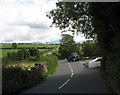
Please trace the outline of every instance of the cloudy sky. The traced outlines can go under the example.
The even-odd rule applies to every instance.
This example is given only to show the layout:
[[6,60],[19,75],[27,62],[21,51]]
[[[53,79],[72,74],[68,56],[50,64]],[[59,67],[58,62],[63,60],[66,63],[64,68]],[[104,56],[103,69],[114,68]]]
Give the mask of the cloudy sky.
[[[46,12],[50,11],[50,10],[55,8],[55,4],[56,0],[0,0],[0,43],[4,43],[5,42],[10,43],[14,42],[18,43],[23,42],[44,42],[42,43],[49,42],[55,42],[59,41],[60,38],[61,40],[61,33],[59,29],[54,27],[48,27],[51,25],[51,21],[50,19],[46,17]],[[85,39],[83,35],[79,35],[74,37],[75,41],[80,42],[84,41]]]

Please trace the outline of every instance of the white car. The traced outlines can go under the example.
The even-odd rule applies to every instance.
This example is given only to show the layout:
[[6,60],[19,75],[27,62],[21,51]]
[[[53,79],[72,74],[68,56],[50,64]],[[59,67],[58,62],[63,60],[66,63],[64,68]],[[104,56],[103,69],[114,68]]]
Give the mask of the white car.
[[89,68],[93,68],[100,67],[100,62],[102,58],[103,57],[98,57],[92,60],[87,63],[83,64],[85,66]]

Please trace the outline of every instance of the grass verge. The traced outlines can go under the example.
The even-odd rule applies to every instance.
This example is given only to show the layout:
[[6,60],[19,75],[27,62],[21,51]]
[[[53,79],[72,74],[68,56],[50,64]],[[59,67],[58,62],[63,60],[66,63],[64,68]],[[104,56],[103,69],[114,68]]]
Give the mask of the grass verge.
[[[45,57],[41,56],[39,60],[40,61],[32,62],[29,61],[25,60],[27,61],[23,61],[17,62],[18,61],[11,63],[13,62],[7,63],[2,64],[2,79],[3,77],[2,84],[2,93],[5,94],[14,94],[19,93],[24,90],[31,87],[36,84],[41,82],[42,80],[46,79],[46,77],[50,76],[48,75],[54,73],[57,66],[57,64],[58,60],[56,56],[52,55],[48,55],[50,56],[43,56]],[[30,64],[30,66],[34,66],[35,62],[36,63],[44,64],[47,70],[47,72],[39,70],[30,72],[25,69],[22,69],[28,67]]]

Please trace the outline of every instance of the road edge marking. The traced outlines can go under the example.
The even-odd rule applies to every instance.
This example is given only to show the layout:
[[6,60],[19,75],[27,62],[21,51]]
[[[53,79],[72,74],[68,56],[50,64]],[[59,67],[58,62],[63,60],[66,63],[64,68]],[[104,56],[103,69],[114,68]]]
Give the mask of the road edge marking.
[[70,80],[69,78],[65,83],[61,85],[58,89],[60,89],[67,84]]
[[46,78],[48,79],[51,75],[51,74]]
[[[60,89],[66,85],[70,80],[70,78],[67,80],[67,81],[57,88]],[[74,74],[73,71],[73,70],[70,65],[71,64],[67,62],[67,63],[69,66],[71,72],[72,72],[70,77],[71,77],[72,78]]]

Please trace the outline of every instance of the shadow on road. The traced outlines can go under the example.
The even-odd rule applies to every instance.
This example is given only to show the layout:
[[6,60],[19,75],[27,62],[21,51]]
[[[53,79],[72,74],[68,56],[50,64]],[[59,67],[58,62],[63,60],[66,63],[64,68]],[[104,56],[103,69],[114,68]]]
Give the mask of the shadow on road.
[[[54,74],[50,77],[44,81],[42,83],[35,86],[23,92],[26,93],[111,93],[111,91],[109,91],[106,81],[102,79],[101,75],[98,69],[89,69],[83,68],[83,70],[81,70],[81,72],[74,74],[75,75],[71,78],[70,79],[70,74],[60,75],[56,75]],[[60,89],[58,89],[61,85],[65,83],[67,79],[69,79],[71,80]]]

